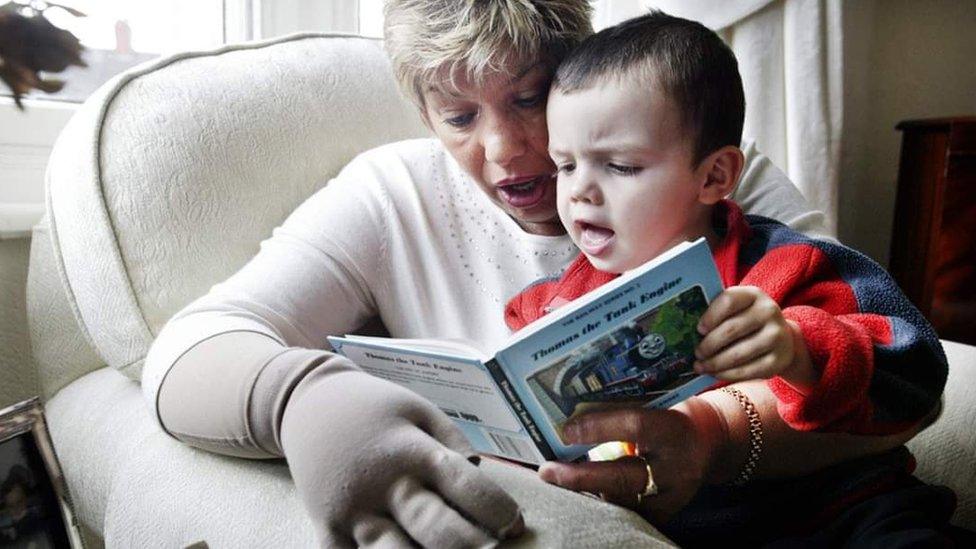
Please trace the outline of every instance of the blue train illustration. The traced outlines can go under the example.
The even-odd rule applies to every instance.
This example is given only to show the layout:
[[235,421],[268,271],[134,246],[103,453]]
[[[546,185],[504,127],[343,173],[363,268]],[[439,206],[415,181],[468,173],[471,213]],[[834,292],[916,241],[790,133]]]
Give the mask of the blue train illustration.
[[551,386],[545,387],[553,401],[568,416],[572,414],[575,407],[579,402],[603,402],[621,400],[649,400],[653,397],[666,392],[666,388],[681,377],[695,375],[690,371],[691,357],[670,350],[662,334],[648,333],[635,322],[621,327],[597,341],[580,348],[564,361]]

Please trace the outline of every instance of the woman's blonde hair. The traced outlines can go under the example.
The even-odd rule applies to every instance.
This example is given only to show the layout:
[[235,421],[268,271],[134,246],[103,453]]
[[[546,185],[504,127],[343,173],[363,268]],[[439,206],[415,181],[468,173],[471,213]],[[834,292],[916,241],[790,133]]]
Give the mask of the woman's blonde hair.
[[384,27],[385,45],[402,92],[424,110],[424,91],[426,87],[456,86],[456,78],[462,75],[475,84],[480,84],[486,76],[495,73],[510,73],[540,61],[548,62],[554,67],[577,44],[592,33],[591,8],[588,0],[386,0],[384,8]]

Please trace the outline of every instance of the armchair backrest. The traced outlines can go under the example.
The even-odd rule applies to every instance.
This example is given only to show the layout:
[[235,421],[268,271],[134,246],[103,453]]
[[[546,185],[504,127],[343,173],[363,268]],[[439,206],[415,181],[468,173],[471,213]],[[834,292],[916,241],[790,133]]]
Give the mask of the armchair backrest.
[[208,52],[180,54],[144,65],[114,78],[83,105],[60,136],[50,158],[47,177],[51,256],[81,332],[102,360],[136,380],[155,334],[177,310],[238,269],[257,252],[259,243],[301,202],[325,184],[356,154],[383,143],[427,134],[414,107],[399,95],[380,41],[348,35],[302,34],[269,41],[231,46]]

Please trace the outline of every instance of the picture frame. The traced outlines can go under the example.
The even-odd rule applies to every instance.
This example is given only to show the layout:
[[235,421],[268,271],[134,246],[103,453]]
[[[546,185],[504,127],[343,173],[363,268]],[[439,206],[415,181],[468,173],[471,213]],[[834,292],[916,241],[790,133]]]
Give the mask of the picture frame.
[[84,548],[72,501],[48,431],[42,404],[38,398],[33,398],[0,410],[0,548],[14,547],[37,548]]

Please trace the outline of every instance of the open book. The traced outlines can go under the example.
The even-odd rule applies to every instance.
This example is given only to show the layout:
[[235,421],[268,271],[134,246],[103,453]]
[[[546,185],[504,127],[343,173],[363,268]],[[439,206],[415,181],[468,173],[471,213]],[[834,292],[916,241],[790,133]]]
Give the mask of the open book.
[[709,302],[722,291],[722,285],[705,239],[693,242],[680,244],[654,260],[561,307],[519,331],[498,349],[480,349],[455,341],[380,338],[359,336],[329,337],[332,347],[372,374],[404,386],[433,402],[457,423],[477,451],[533,464],[548,460],[572,461],[584,456],[591,447],[564,444],[559,431],[569,417],[605,403],[627,403],[655,407],[669,407],[714,385],[715,378],[696,375],[692,368],[695,347],[700,339],[696,327]]

